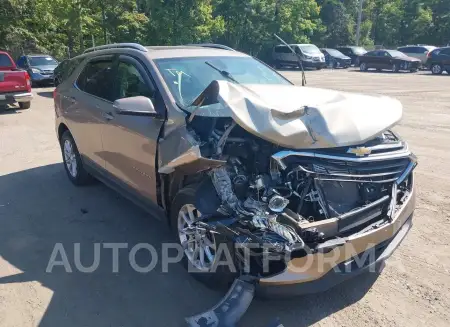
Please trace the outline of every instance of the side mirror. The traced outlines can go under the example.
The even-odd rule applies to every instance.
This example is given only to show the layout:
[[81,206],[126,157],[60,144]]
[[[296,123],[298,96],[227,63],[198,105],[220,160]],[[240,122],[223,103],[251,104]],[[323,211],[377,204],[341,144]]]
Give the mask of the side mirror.
[[113,104],[113,109],[114,107],[116,113],[121,115],[140,116],[144,116],[161,117],[156,111],[152,102],[149,98],[142,96],[136,96],[134,97],[124,98],[116,100]]

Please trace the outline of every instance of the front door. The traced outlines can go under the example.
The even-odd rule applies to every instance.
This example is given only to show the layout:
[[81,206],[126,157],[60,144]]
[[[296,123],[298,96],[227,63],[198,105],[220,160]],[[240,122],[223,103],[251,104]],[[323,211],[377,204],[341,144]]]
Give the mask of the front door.
[[[106,170],[128,190],[137,194],[152,202],[157,204],[156,183],[156,154],[158,137],[164,120],[154,117],[121,115],[111,110],[108,121],[104,126],[102,134],[103,146],[102,157],[105,161]],[[154,104],[156,110],[161,112],[164,117],[165,106],[152,80],[148,71],[142,63],[136,59],[122,54],[118,60],[117,72],[115,80],[115,99],[137,96],[144,96],[150,98]]]

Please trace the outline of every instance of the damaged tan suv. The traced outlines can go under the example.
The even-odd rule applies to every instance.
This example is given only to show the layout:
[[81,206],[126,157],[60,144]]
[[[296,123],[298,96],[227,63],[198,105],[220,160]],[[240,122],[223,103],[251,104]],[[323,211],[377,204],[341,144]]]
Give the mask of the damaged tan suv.
[[136,44],[115,44],[86,50],[84,54],[72,59],[77,65],[55,91],[56,128],[68,177],[76,185],[87,184],[94,176],[158,216],[166,216],[184,252],[184,262],[195,277],[211,285],[229,285],[235,278],[245,276],[264,295],[301,294],[321,291],[362,272],[381,268],[384,261],[401,242],[411,227],[415,201],[413,173],[417,161],[405,142],[390,129],[402,118],[402,105],[389,97],[347,93],[317,88],[296,86],[268,66],[245,54],[225,48],[202,46],[146,47]]

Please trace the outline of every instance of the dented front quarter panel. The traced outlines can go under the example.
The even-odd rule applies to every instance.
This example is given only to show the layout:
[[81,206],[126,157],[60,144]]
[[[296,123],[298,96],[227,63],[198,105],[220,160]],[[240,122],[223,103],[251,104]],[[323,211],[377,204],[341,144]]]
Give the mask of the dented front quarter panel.
[[178,125],[176,129],[171,129],[171,133],[165,133],[165,137],[161,139],[159,143],[158,164],[158,173],[167,174],[174,172],[175,170],[179,170],[186,174],[192,174],[223,165],[225,161],[210,159],[202,157],[200,150],[200,145],[189,132],[186,127],[186,125]]

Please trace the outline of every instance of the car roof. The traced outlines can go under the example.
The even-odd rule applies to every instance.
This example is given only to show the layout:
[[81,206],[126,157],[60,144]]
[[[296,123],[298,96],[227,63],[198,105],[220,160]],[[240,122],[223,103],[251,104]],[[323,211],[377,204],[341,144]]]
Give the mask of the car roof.
[[51,55],[45,54],[30,54],[25,56],[32,57],[51,57]]
[[248,55],[237,51],[227,50],[222,49],[205,47],[197,46],[147,46],[148,52],[145,54],[151,59],[175,58],[190,57],[217,56],[240,57],[249,57]]

